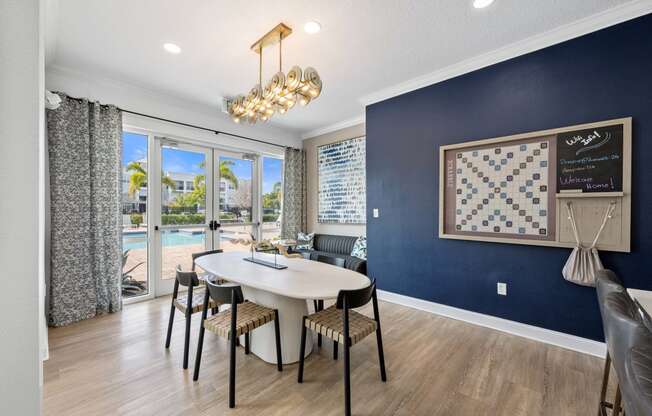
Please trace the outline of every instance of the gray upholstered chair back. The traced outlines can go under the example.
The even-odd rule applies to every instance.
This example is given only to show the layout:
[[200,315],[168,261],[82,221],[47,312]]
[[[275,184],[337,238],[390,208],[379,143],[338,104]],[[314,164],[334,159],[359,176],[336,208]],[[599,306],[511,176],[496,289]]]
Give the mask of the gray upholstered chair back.
[[605,340],[608,338],[607,329],[605,322],[604,304],[607,295],[614,292],[621,293],[626,292],[619,277],[612,271],[607,269],[597,271],[596,282],[596,289],[601,316],[604,330]]
[[651,345],[652,338],[649,332],[642,323],[640,319],[640,315],[637,307],[629,296],[625,293],[614,292],[606,295],[604,306],[606,330],[608,336],[607,341],[607,345],[619,382],[621,390],[625,399],[631,394],[631,384],[626,372],[626,361],[629,354],[629,350],[636,345]]
[[596,277],[596,287],[598,298],[604,300],[605,295],[615,291],[624,293],[625,289],[621,280],[616,273],[611,270],[607,269],[597,270]]
[[652,415],[652,346],[648,345],[646,346],[634,346],[629,352],[626,364],[626,370],[627,376],[631,390],[625,391],[625,406],[627,416],[645,416]]
[[344,236],[320,234],[316,234],[314,238],[313,246],[315,250],[345,255],[350,255],[357,238],[357,237]]

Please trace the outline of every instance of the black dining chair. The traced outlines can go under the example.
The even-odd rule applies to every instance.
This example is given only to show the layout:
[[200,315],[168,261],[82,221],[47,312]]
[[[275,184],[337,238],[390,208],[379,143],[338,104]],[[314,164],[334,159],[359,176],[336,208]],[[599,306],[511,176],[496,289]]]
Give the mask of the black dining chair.
[[[192,271],[196,271],[196,260],[200,257],[212,254],[218,254],[223,253],[223,249],[216,249],[214,250],[210,250],[194,253],[191,254],[192,258]],[[200,281],[205,280],[211,280],[215,277],[213,275],[205,271],[203,272],[197,272],[198,277]]]
[[[343,268],[345,265],[345,259],[341,258],[321,255],[317,255],[316,261],[323,263],[329,264],[338,267]],[[313,303],[315,312],[317,312],[324,309],[324,304],[323,300],[314,300]],[[334,359],[337,359],[337,342],[334,342],[333,352],[334,356]],[[318,346],[321,347],[322,343],[322,338],[321,334],[318,334]]]
[[[165,347],[167,350],[170,346],[175,313],[176,308],[185,316],[185,333],[184,344],[183,369],[188,369],[188,358],[190,337],[191,319],[193,314],[201,312],[204,306],[204,295],[205,289],[200,287],[200,282],[195,271],[186,272],[182,271],[179,264],[176,269],[176,274],[172,297]],[[220,304],[211,300],[206,306],[210,308],[215,312],[219,309]],[[187,293],[179,294],[180,286],[187,287]]]
[[[304,360],[307,329],[314,331],[332,339],[337,342],[343,344],[344,358],[344,384],[345,416],[351,416],[350,358],[350,348],[375,331],[376,333],[381,379],[384,383],[387,380],[385,366],[375,278],[368,287],[356,290],[343,290],[339,292],[336,304],[328,308],[311,315],[303,317],[300,351],[300,359],[298,373],[298,382],[303,383]],[[371,300],[373,304],[374,319],[372,319],[351,309],[362,307],[369,303]]]
[[[228,340],[230,347],[229,394],[229,408],[235,407],[235,382],[236,360],[236,341],[240,335],[245,335],[245,354],[249,354],[250,348],[250,332],[259,327],[273,321],[275,329],[275,338],[277,358],[277,370],[282,372],[282,358],[278,310],[265,307],[249,301],[245,300],[240,286],[228,283],[216,284],[207,280],[206,284],[208,289],[204,295],[202,315],[193,379],[194,381],[198,381],[202,353],[205,329]],[[207,317],[210,301],[221,304],[231,304],[230,308],[211,316]]]

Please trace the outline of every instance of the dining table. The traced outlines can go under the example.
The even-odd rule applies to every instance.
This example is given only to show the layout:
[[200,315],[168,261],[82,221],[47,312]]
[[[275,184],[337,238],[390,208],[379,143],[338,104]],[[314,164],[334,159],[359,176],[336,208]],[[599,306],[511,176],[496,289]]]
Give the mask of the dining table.
[[[282,358],[284,364],[291,364],[299,361],[300,338],[304,316],[308,315],[308,305],[314,300],[326,300],[336,299],[340,290],[353,290],[367,287],[370,283],[369,278],[363,274],[344,268],[303,258],[289,258],[281,255],[265,253],[254,253],[255,259],[286,266],[286,269],[278,269],[251,262],[251,254],[243,252],[226,252],[202,256],[196,260],[196,265],[218,278],[241,285],[245,299],[270,308],[278,309],[279,317]],[[250,335],[250,351],[267,363],[277,364],[275,344],[274,325],[265,325],[253,331]],[[305,353],[307,357],[312,351],[312,338],[308,336]]]

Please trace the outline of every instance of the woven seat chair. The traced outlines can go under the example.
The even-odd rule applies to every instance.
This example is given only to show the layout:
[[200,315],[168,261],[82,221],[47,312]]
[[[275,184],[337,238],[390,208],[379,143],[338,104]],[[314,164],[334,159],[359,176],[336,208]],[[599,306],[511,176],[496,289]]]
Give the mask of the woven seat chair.
[[[300,359],[298,373],[298,382],[303,383],[304,360],[307,329],[310,329],[343,345],[344,355],[344,382],[345,416],[351,416],[350,362],[350,350],[351,346],[361,341],[368,335],[376,332],[381,379],[384,383],[387,379],[386,375],[375,281],[375,278],[368,287],[357,290],[343,290],[339,292],[336,304],[331,307],[303,317],[300,351]],[[371,301],[373,302],[374,320],[350,309],[362,307]]]
[[[239,336],[245,335],[245,354],[249,354],[250,346],[249,333],[257,328],[273,321],[275,328],[275,338],[277,358],[277,370],[282,372],[282,356],[281,349],[278,310],[265,307],[245,300],[240,286],[227,283],[217,284],[206,280],[207,290],[204,295],[203,307],[193,380],[198,381],[203,346],[204,336],[206,329],[228,340],[230,345],[229,398],[229,408],[235,407],[235,396],[236,342]],[[220,312],[210,317],[207,316],[210,301],[225,304],[230,304],[231,308]]]
[[[177,266],[168,325],[165,347],[167,350],[170,346],[173,325],[176,308],[185,316],[185,333],[183,363],[183,369],[188,369],[188,360],[191,320],[192,315],[202,311],[204,298],[204,288],[199,286],[201,282],[194,270],[195,270],[195,260],[204,255],[220,253],[223,250],[213,250],[192,254],[192,272],[183,272],[180,266]],[[209,306],[215,314],[219,309],[219,304],[212,301]],[[181,286],[189,288],[186,293],[179,294],[179,287]]]
[[[345,260],[342,258],[333,257],[321,255],[317,255],[316,261],[332,265],[338,267],[343,268],[345,265]],[[324,309],[324,305],[323,300],[313,300],[315,313]],[[337,359],[337,343],[335,340],[333,343],[333,355],[334,359]],[[321,347],[322,343],[322,335],[318,333],[318,347]]]

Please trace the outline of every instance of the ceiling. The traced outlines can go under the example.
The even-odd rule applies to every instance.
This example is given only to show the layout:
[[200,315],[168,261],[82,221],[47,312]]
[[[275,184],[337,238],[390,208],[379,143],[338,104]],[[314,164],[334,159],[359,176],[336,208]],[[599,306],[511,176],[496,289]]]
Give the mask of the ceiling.
[[[461,62],[629,2],[625,0],[498,0],[488,8],[479,10],[472,7],[472,0],[341,0],[323,1],[291,0],[282,1],[252,0],[246,2],[218,0],[196,0],[181,2],[177,0],[50,0],[47,28],[47,62],[49,66],[60,67],[129,83],[217,108],[221,105],[221,97],[245,93],[257,82],[258,58],[248,47],[259,37],[280,22],[288,23],[295,31],[284,43],[284,70],[297,63],[300,67],[313,66],[318,70],[324,83],[323,94],[306,108],[295,108],[285,115],[274,116],[273,123],[299,134],[364,115],[364,108],[361,99],[387,88]],[[264,53],[263,82],[278,69],[277,49],[273,48]],[[323,25],[320,34],[308,35],[302,29],[305,22],[314,19]],[[181,45],[182,54],[172,56],[161,48],[166,41]]]

